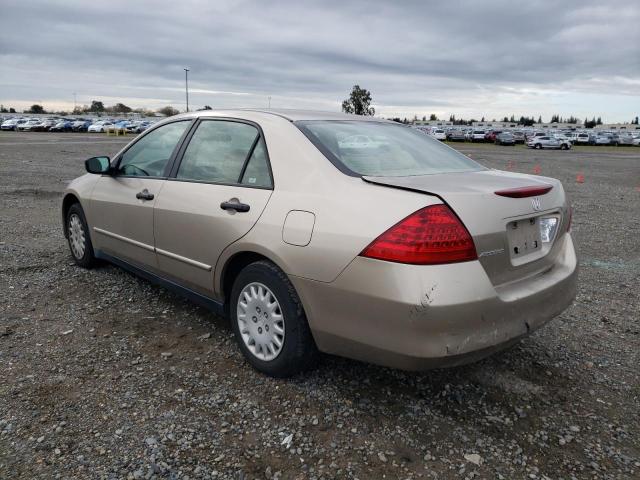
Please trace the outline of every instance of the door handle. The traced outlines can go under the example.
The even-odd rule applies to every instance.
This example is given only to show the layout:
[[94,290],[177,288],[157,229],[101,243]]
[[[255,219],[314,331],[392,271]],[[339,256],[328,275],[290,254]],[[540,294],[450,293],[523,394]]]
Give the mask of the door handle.
[[136,198],[142,200],[153,200],[154,198],[154,194],[150,193],[149,193],[147,189],[145,189],[136,194]]
[[241,203],[236,200],[237,201],[229,201],[223,202],[220,204],[220,208],[224,210],[234,210],[238,212],[247,212],[250,210],[250,206],[247,204]]

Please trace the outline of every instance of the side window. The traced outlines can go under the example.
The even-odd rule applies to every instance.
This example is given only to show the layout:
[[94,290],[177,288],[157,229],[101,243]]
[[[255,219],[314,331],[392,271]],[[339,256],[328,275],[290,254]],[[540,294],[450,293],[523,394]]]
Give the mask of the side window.
[[256,128],[248,124],[219,120],[206,120],[201,123],[193,135],[185,152],[177,173],[177,178],[181,179],[217,183],[238,183],[246,160],[259,134]]
[[190,124],[190,121],[180,121],[167,124],[156,129],[144,136],[127,150],[122,156],[118,166],[118,174],[132,176],[143,176],[158,177],[163,176],[165,167],[170,159],[174,150],[183,134]]
[[241,184],[253,186],[268,187],[272,187],[271,179],[264,140],[261,138],[254,150],[242,178]]

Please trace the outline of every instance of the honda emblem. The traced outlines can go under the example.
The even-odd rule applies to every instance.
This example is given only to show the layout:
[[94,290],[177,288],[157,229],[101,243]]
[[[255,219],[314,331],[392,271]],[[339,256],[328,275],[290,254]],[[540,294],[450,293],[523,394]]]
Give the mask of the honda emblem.
[[536,211],[540,211],[541,209],[541,201],[539,197],[533,197],[531,201],[533,210]]

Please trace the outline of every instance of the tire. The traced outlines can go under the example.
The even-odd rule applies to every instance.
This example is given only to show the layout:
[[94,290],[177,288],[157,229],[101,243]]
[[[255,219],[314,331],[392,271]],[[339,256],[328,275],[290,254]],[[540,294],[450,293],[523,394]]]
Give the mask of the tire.
[[[234,333],[240,349],[248,362],[257,370],[272,377],[283,378],[293,376],[316,366],[319,354],[311,333],[302,304],[293,286],[286,275],[279,268],[269,261],[258,261],[247,266],[238,275],[234,282],[230,298],[230,317]],[[274,300],[277,304],[270,313],[265,307]],[[249,295],[250,300],[246,300],[245,292]],[[259,348],[256,339],[261,340]],[[276,340],[281,342],[279,349]],[[245,315],[244,321],[240,315]],[[261,347],[268,344],[268,348]]]
[[537,149],[541,149],[542,148],[541,144],[537,143],[539,144],[535,144],[535,148]]
[[65,230],[71,254],[76,264],[84,268],[89,269],[96,265],[97,261],[95,257],[87,223],[83,210],[79,203],[75,203],[69,209],[66,216],[65,226]]

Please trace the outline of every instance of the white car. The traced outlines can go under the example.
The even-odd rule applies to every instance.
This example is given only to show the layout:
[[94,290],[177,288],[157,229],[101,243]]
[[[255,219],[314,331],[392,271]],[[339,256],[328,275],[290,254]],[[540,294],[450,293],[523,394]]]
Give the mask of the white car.
[[5,121],[0,125],[0,129],[3,130],[12,130],[17,131],[20,124],[26,122],[26,120],[25,120],[14,118]]
[[442,129],[434,129],[431,134],[435,139],[440,140],[446,140],[446,132]]
[[632,145],[636,146],[640,146],[640,137],[635,137],[632,142]]
[[17,129],[23,131],[29,131],[33,127],[40,124],[42,120],[36,119],[30,119],[25,122],[20,124],[18,124]]
[[581,144],[589,144],[591,136],[587,133],[578,133],[575,139],[574,143]]
[[113,124],[114,123],[105,121],[106,122],[97,122],[88,127],[87,131],[89,132],[96,133],[102,133],[106,132],[107,129],[113,125]]
[[485,133],[487,133],[483,130],[475,130],[471,132],[470,139],[473,143],[474,142],[478,141],[483,142],[485,141]]

